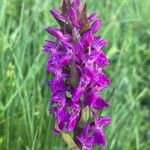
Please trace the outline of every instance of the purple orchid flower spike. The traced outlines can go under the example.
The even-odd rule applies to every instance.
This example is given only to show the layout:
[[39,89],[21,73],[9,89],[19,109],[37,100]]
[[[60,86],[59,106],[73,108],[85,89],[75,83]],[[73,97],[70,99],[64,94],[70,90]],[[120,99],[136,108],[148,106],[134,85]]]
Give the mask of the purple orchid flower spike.
[[[88,16],[87,11],[87,5],[82,5],[80,0],[61,0],[63,1],[62,5],[59,10],[54,9],[50,10],[50,12],[60,27],[61,28],[47,27],[46,30],[50,35],[54,36],[55,40],[46,40],[43,46],[44,50],[49,56],[47,63],[47,72],[52,74],[52,79],[48,82],[51,92],[51,97],[50,104],[51,106],[49,110],[55,119],[56,120],[55,125],[52,130],[56,133],[60,133],[67,144],[77,150],[84,148],[86,150],[93,150],[93,145],[95,144],[104,147],[106,146],[106,137],[104,131],[104,127],[111,123],[111,118],[107,116],[102,117],[98,112],[110,106],[109,102],[105,100],[100,95],[103,90],[109,85],[110,85],[110,81],[106,74],[103,71],[103,67],[104,68],[110,63],[103,49],[108,42],[100,36],[96,35],[100,28],[102,24],[102,20],[97,18],[98,14],[95,12]],[[68,135],[73,132],[72,136]]]

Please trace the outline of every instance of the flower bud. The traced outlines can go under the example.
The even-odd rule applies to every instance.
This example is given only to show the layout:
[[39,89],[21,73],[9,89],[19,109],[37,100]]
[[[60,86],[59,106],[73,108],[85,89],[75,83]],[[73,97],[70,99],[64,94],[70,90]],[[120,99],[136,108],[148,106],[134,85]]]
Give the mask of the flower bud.
[[80,25],[78,19],[77,14],[74,8],[71,7],[69,12],[69,16],[72,23],[76,28],[80,28]]
[[98,32],[98,31],[102,24],[102,21],[100,20],[96,20],[91,26],[90,30],[94,33]]
[[55,18],[61,19],[65,20],[65,16],[61,14],[61,13],[54,9],[51,9],[50,12]]

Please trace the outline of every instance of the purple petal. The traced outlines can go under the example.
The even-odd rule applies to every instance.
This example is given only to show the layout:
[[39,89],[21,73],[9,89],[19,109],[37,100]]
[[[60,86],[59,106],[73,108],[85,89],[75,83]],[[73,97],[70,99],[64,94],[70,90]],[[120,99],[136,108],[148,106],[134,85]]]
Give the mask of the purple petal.
[[66,55],[59,60],[58,65],[60,67],[61,67],[68,64],[72,59],[73,57],[73,53],[72,49],[67,49],[67,51]]
[[109,107],[111,105],[109,103],[102,98],[100,97],[97,98],[99,99],[96,99],[95,103],[93,105],[94,108],[99,110],[104,108],[105,107]]
[[47,27],[49,28],[46,28],[47,32],[54,36],[58,39],[63,41],[67,41],[70,40],[70,37],[63,34],[61,30],[51,27]]
[[88,95],[87,93],[85,104],[86,105],[87,105],[92,108],[98,109],[99,110],[105,108],[103,107],[108,107],[109,105],[109,103],[100,97],[95,94],[96,93],[91,91]]
[[93,128],[93,135],[94,141],[93,139],[93,144],[102,145],[104,147],[106,147],[106,139],[104,131],[104,127],[109,124],[110,124],[111,120],[111,118],[107,116],[99,117],[95,112],[94,114],[94,118],[95,126],[93,126],[92,130]]
[[91,78],[91,79],[95,79],[96,81],[95,76],[96,78],[95,73],[93,69],[94,68],[88,67],[87,66],[84,70],[87,76]]
[[58,63],[58,65],[62,67],[63,66],[67,65],[72,59],[72,56],[66,55],[68,56],[64,56]]
[[64,109],[66,108],[60,108],[59,110],[58,108],[57,117],[58,125],[61,130],[65,130],[66,128],[66,124],[64,123],[68,120],[69,116],[66,110]]
[[75,127],[76,123],[77,119],[76,121],[77,118],[71,118],[71,116],[68,122],[67,127],[68,131],[73,131]]
[[73,3],[73,8],[76,8],[74,9],[78,10],[81,3],[81,0],[74,0]]
[[86,138],[89,137],[88,133],[89,135],[90,125],[91,124],[87,123],[86,124],[83,129],[81,134],[78,136],[77,135],[77,139],[82,143],[83,141],[84,143],[89,142],[91,143],[92,142],[92,138]]
[[80,114],[80,112],[81,106],[78,104],[76,104],[71,101],[69,104],[70,106],[69,105],[70,109],[70,112],[71,110],[70,115],[70,119],[69,117],[67,127],[68,131],[73,131],[75,127],[77,119]]
[[83,48],[84,46],[85,48],[91,45],[93,40],[93,36],[92,31],[89,31],[84,34],[83,35],[81,38],[81,43],[83,44]]
[[75,48],[75,53],[76,57],[75,58],[77,63],[80,64],[84,62],[85,62],[86,58],[87,59],[85,55],[86,55],[84,52],[84,48],[81,42],[79,41],[80,42],[76,43]]
[[97,13],[95,12],[91,14],[88,18],[90,22],[91,22],[95,21],[97,17]]
[[74,49],[74,47],[72,43],[64,41],[61,41],[61,42],[63,45],[65,49]]
[[82,131],[82,135],[83,137],[87,137],[89,133],[90,128],[90,124],[88,123],[86,123],[86,124]]
[[75,102],[79,101],[80,97],[81,98],[86,87],[89,83],[90,82],[90,78],[86,76],[84,76],[80,78],[80,80],[79,84],[74,93],[72,97],[72,101]]
[[88,122],[84,127],[81,134],[78,136],[76,136],[76,140],[77,138],[81,143],[83,145],[84,149],[88,150],[92,150],[93,137],[92,137],[88,135],[90,130],[90,125]]
[[48,81],[48,84],[51,89],[51,91],[54,95],[56,93],[54,92],[62,91],[64,88],[64,81],[62,80],[53,80],[55,79]]
[[94,138],[90,137],[76,136],[77,139],[81,142],[84,149],[87,150],[93,150],[92,145],[93,139]]
[[93,139],[93,144],[102,145],[104,147],[106,147],[106,139],[105,134],[103,130],[98,130],[100,131],[96,130],[95,130],[93,134],[94,140]]
[[103,73],[101,73],[99,77],[99,81],[101,82],[99,82],[101,85],[102,90],[104,88],[111,83],[110,82],[110,81],[107,75]]
[[103,68],[110,63],[109,62],[109,61],[106,56],[104,52],[102,51],[100,51],[98,56],[96,60],[96,63],[102,68]]
[[79,101],[79,100],[82,96],[83,92],[83,88],[79,86],[78,86],[74,93],[72,97],[72,101],[75,102]]
[[81,42],[80,41],[75,44],[75,48],[76,52],[80,52],[84,50],[84,48]]
[[53,41],[49,40],[45,42],[43,46],[45,52],[50,54],[54,51],[57,51],[60,47],[61,46],[57,43]]
[[96,50],[101,50],[107,43],[107,41],[103,39],[99,36],[98,36],[94,38],[92,45]]
[[65,107],[66,99],[64,93],[63,91],[63,93],[61,92],[57,93],[59,92],[56,93],[51,96],[51,105],[54,104],[58,104],[62,107]]
[[[97,91],[101,91],[105,88],[111,83],[108,77],[105,73],[101,72],[98,76],[99,77],[95,78],[97,80],[93,80],[92,86],[95,87],[99,90]],[[96,87],[96,86],[97,86],[98,87]]]
[[58,68],[56,64],[52,64],[52,61],[49,60],[47,66],[47,71],[54,74],[55,78],[59,78],[62,77],[62,73],[61,69]]
[[102,24],[102,21],[99,19],[95,21],[91,26],[90,30],[94,33],[98,32],[98,31]]
[[107,116],[103,116],[103,117],[98,118],[97,123],[98,126],[103,128],[104,127],[109,124],[110,124],[112,120],[111,121],[111,117]]

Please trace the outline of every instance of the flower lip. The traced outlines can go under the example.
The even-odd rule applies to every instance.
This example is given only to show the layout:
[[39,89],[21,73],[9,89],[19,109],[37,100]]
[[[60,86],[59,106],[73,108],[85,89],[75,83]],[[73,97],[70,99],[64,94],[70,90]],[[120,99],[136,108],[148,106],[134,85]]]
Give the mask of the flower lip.
[[92,148],[92,145],[95,144],[100,145],[104,147],[106,147],[106,139],[104,131],[104,127],[109,124],[111,123],[111,118],[107,116],[99,117],[98,117],[96,113],[93,113],[94,117],[94,123],[89,124],[89,123],[86,124],[83,129],[81,134],[75,137],[82,143],[82,144],[85,149],[88,147]]

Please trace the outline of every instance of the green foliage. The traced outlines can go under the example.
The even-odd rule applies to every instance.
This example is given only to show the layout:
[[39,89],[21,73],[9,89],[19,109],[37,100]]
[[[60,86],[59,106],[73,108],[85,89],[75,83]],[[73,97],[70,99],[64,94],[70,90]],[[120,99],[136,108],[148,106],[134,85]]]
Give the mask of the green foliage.
[[[49,0],[45,1],[41,0],[0,0],[0,86],[0,150],[68,150],[67,146],[59,135],[52,135],[50,129],[53,125],[53,120],[49,114],[48,110],[50,93],[47,87],[46,81],[50,78],[45,71],[45,64],[47,57],[42,51],[42,44],[48,35],[43,29],[48,25],[56,26],[56,24],[53,18],[48,14],[48,10],[53,7],[59,7],[59,0]],[[110,59],[110,64],[105,70],[109,75],[112,81],[112,86],[102,93],[106,98],[114,86],[115,90],[113,97],[110,100],[111,106],[109,110],[102,113],[111,115],[113,119],[112,125],[107,128],[107,133],[108,145],[107,150],[149,150],[150,146],[150,103],[149,99],[150,95],[150,89],[149,85],[150,81],[150,46],[150,21],[149,16],[150,0],[86,0],[89,8],[89,13],[96,10],[100,13],[100,16],[103,20],[103,26],[99,33],[106,39],[108,39],[109,43],[105,50]]]

